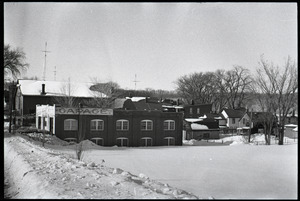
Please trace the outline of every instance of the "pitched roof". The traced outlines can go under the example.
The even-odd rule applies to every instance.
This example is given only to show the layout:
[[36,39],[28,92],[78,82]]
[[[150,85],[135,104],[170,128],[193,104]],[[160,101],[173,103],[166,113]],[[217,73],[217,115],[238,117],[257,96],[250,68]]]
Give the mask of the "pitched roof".
[[41,95],[42,89],[42,84],[45,84],[45,92],[46,92],[45,96],[65,96],[69,94],[70,91],[70,96],[75,97],[93,97],[97,94],[98,95],[96,96],[107,97],[105,94],[101,93],[90,90],[90,87],[95,84],[93,83],[87,83],[89,82],[84,83],[74,82],[52,81],[30,80],[18,80],[18,85],[23,96],[24,95]]
[[224,110],[230,119],[231,118],[241,118],[245,115],[246,109],[242,108],[243,109],[224,109]]

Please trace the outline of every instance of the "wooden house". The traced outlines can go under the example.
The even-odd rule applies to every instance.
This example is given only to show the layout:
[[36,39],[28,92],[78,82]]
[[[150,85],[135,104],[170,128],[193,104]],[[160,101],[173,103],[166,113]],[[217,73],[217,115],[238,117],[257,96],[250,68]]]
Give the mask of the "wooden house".
[[[28,80],[24,80],[20,79],[17,83],[17,87],[15,101],[15,109],[17,114],[17,124],[22,125],[30,125],[35,123],[36,105],[48,105],[59,104],[65,98],[71,98],[75,105],[84,100],[90,100],[94,98],[95,94],[90,88],[93,84],[93,83],[64,82],[54,81]],[[104,98],[106,97],[105,93],[100,95]]]
[[223,109],[221,112],[221,113],[227,121],[226,125],[228,130],[227,132],[241,134],[245,134],[249,132],[250,132],[252,121],[251,123],[251,118],[247,112],[247,110],[243,108],[239,109]]

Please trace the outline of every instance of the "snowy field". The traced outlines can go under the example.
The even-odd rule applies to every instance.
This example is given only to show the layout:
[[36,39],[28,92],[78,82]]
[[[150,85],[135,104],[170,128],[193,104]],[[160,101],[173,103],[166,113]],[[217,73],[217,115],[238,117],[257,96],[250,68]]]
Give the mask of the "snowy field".
[[274,144],[267,146],[254,143],[264,139],[262,135],[256,135],[250,144],[246,143],[242,136],[230,136],[214,141],[184,141],[184,146],[172,146],[127,148],[123,147],[101,147],[87,140],[83,142],[83,153],[81,162],[77,160],[75,152],[77,144],[70,144],[49,135],[44,149],[40,142],[21,134],[12,135],[5,132],[4,145],[5,179],[5,188],[6,196],[10,198],[79,198],[149,199],[153,198],[164,199],[206,199],[210,198],[221,199],[294,199],[298,198],[298,140],[285,138],[286,144],[281,146]]

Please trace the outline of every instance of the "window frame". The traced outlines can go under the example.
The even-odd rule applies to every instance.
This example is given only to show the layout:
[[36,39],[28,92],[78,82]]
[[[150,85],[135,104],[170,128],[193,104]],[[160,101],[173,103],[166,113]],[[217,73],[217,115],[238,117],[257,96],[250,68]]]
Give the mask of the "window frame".
[[[164,130],[165,131],[172,131],[176,130],[175,127],[176,129],[175,124],[175,120],[164,120],[163,124]],[[173,123],[173,127],[172,129],[171,123]],[[165,124],[167,123],[167,129],[165,125]]]
[[[153,146],[153,139],[150,137],[142,137],[141,140],[143,140],[145,143],[144,142],[145,146],[144,144],[145,147],[152,146]],[[147,142],[148,142],[149,139],[150,140],[150,144],[149,146]]]
[[[168,142],[167,146],[175,146],[176,142],[175,144],[176,140],[175,142],[175,137],[164,137],[164,140],[167,140]],[[174,145],[171,145],[173,144],[169,142],[174,142]]]
[[[123,119],[118,119],[120,120],[116,120],[116,130],[119,131],[128,131],[129,129],[129,120]],[[128,128],[124,129],[124,125],[125,121],[127,123],[127,127]],[[122,123],[121,124],[119,129],[118,123]]]
[[[121,141],[121,145],[119,146],[124,147],[124,146],[127,147],[129,146],[129,138],[125,137],[118,137],[117,139],[116,137],[116,142],[118,142],[119,139]],[[125,146],[126,145],[122,145],[124,144],[124,140],[127,140],[127,145]],[[117,144],[118,144],[119,143],[117,143]]]
[[[90,130],[93,131],[103,131],[104,129],[104,120],[100,119],[92,119],[90,122]],[[95,128],[92,128],[92,125],[94,121],[96,125],[95,124]],[[99,125],[101,125],[101,127],[99,130]]]
[[[64,131],[78,131],[78,120],[76,119],[65,119],[64,122]],[[68,127],[70,128],[66,128],[66,122],[70,122]],[[71,124],[73,123],[71,122],[75,122],[75,126]]]
[[[141,128],[140,127],[141,131],[152,131],[153,129],[153,120],[145,119],[146,120],[141,120],[140,124]],[[143,127],[143,125],[141,124],[145,123],[145,127]]]

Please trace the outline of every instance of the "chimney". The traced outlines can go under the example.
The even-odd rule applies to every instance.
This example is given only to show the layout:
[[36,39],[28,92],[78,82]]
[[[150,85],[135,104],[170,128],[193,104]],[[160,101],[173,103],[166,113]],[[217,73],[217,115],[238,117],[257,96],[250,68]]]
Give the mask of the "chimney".
[[194,100],[192,99],[191,101],[191,105],[194,105]]
[[46,94],[45,89],[45,84],[42,84],[42,90],[41,95],[45,95]]

